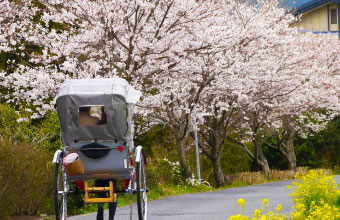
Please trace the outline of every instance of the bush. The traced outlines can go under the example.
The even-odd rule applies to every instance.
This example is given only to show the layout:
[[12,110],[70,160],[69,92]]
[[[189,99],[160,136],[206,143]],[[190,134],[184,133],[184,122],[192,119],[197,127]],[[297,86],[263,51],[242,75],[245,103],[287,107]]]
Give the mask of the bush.
[[29,137],[26,135],[30,132],[27,131],[28,122],[24,121],[20,122],[18,122],[20,118],[19,114],[10,105],[4,104],[0,104],[0,140],[2,141],[19,142],[23,142],[28,141]]
[[53,167],[50,156],[45,151],[37,149],[33,146],[25,144],[13,144],[1,141],[0,146],[0,218],[10,215],[28,215],[46,213],[51,213],[53,210]]
[[293,219],[318,219],[317,216],[330,216],[333,218],[325,218],[328,219],[339,219],[335,216],[340,216],[339,210],[335,207],[340,193],[337,189],[337,185],[332,176],[326,176],[322,170],[316,171],[311,170],[308,174],[300,174],[298,173],[296,177],[298,180],[293,182],[293,187],[289,186],[292,191],[291,196],[296,206],[295,209],[295,213],[292,213]]
[[181,170],[178,162],[172,162],[165,158],[163,159],[154,159],[148,158],[147,162],[146,171],[148,187],[153,188],[163,184],[172,185],[177,186],[175,185],[183,184],[183,179],[182,172]]
[[56,112],[52,111],[51,112],[47,112],[46,116],[44,118],[37,120],[32,121],[29,127],[30,134],[30,143],[34,144],[38,147],[53,153],[57,150],[61,148],[60,129],[59,124],[59,120]]
[[295,209],[295,213],[291,213],[292,219],[295,220],[313,220],[317,219],[338,220],[340,216],[340,213],[338,209],[334,206],[328,204],[322,200],[321,200],[319,205],[317,205],[314,201],[312,202],[310,207],[308,210],[308,214],[306,214],[307,210],[304,204],[298,204]]
[[[340,192],[337,188],[337,185],[332,176],[326,175],[323,170],[312,170],[305,174],[296,174],[297,181],[293,181],[293,186],[289,185],[288,187],[293,191],[290,196],[295,204],[294,212],[290,213],[292,220],[314,220],[318,219],[337,220],[340,218],[340,211],[338,207],[340,204]],[[277,214],[267,210],[268,204],[268,200],[264,199],[262,203],[264,214],[258,209],[255,210],[252,220],[263,220],[274,219],[283,220],[289,217],[280,213],[282,206],[279,204],[276,209]],[[249,216],[244,216],[244,209],[245,199],[239,199],[238,204],[241,208],[241,214],[236,216],[232,216],[227,220],[249,220]]]
[[307,138],[303,138],[300,136],[296,136],[294,142],[295,149],[297,160],[297,166],[307,166],[313,168],[321,167],[326,168],[331,168],[337,165],[340,165],[339,156],[340,158],[340,149],[339,151],[340,137],[339,133],[340,129],[340,116],[336,116],[333,120],[329,122],[325,129],[318,132],[312,132]]
[[0,141],[7,141],[13,143],[31,143],[31,144],[53,153],[60,148],[60,131],[58,117],[56,113],[52,111],[48,112],[44,118],[32,120],[30,117],[32,113],[23,109],[20,111],[16,111],[14,108],[7,104],[0,104]]

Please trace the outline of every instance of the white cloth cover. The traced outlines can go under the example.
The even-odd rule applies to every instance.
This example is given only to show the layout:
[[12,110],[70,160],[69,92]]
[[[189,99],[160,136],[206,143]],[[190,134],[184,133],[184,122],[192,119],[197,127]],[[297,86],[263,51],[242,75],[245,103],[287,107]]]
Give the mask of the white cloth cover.
[[120,95],[124,97],[126,101],[126,103],[135,104],[137,103],[142,95],[140,91],[136,90],[125,80],[121,78],[105,78],[103,79],[77,79],[67,80],[61,85],[58,93],[54,100],[56,100],[60,97],[66,95],[88,95],[111,94],[115,94]]
[[[132,150],[134,146],[133,142],[134,128],[133,116],[135,104],[138,102],[142,94],[141,92],[135,89],[125,80],[121,78],[107,78],[105,79],[77,79],[67,80],[60,86],[59,91],[54,100],[56,104],[62,130],[62,135],[65,145],[70,146],[76,142],[73,143],[74,140],[79,140],[78,136],[92,142],[95,136],[100,136],[95,138],[99,141],[118,140],[122,140],[122,131],[126,132],[123,135],[127,146]],[[92,102],[101,105],[108,105],[112,104],[117,111],[121,100],[128,105],[126,105],[127,115],[123,117],[124,113],[122,109],[121,114],[115,113],[113,108],[111,112],[107,112],[108,116],[115,125],[108,124],[99,128],[104,130],[95,129],[91,127],[81,126],[77,125],[78,121],[78,107],[88,102]],[[118,124],[119,120],[114,120],[115,117],[125,118],[128,126],[126,131],[124,131],[124,127],[122,123]],[[111,94],[112,97],[121,96],[124,100],[116,98],[108,98]],[[78,133],[82,131],[81,135]],[[78,132],[76,135],[75,131]]]

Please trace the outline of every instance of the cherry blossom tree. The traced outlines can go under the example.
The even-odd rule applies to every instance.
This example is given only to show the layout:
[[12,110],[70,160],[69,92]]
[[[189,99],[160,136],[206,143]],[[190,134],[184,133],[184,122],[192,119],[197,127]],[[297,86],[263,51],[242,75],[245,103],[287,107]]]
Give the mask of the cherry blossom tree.
[[[166,87],[155,96],[150,96],[149,105],[156,109],[158,114],[153,113],[151,117],[161,119],[160,123],[169,120],[173,120],[176,113],[181,113],[178,121],[184,121],[188,123],[193,104],[199,113],[201,125],[200,135],[201,139],[200,145],[206,155],[211,159],[214,169],[215,179],[218,186],[228,183],[222,171],[220,157],[228,134],[238,121],[240,109],[250,104],[255,105],[257,97],[252,97],[252,89],[256,89],[256,85],[262,80],[262,85],[269,82],[268,76],[272,80],[278,80],[279,75],[275,74],[273,66],[279,62],[277,57],[273,58],[274,65],[268,62],[266,66],[260,66],[259,61],[266,60],[266,56],[277,55],[286,45],[286,40],[290,39],[289,43],[294,42],[294,37],[290,36],[297,31],[289,27],[290,22],[294,20],[293,16],[286,15],[284,10],[277,7],[273,2],[264,1],[259,5],[250,5],[246,3],[230,2],[223,2],[215,3],[215,13],[210,25],[203,30],[201,36],[197,36],[195,40],[204,42],[206,46],[187,55],[187,59],[185,72],[180,71],[176,77],[168,80],[170,86]],[[285,33],[289,36],[285,39],[278,38]],[[258,32],[256,28],[261,28],[267,32]],[[156,96],[159,103],[155,105],[154,100]],[[271,67],[271,72],[266,70],[267,65]],[[164,85],[160,81],[157,85]],[[244,99],[249,101],[254,103],[245,102]],[[259,70],[254,68],[254,63]]]
[[[279,2],[262,0],[254,2],[227,1],[165,0],[148,1],[144,0],[95,1],[89,0],[43,0],[40,4],[27,0],[21,0],[20,3],[1,2],[0,13],[5,15],[0,18],[0,51],[15,54],[18,58],[23,57],[29,61],[25,64],[17,63],[15,59],[8,61],[8,65],[14,65],[13,72],[0,71],[0,86],[6,88],[5,100],[16,103],[25,102],[31,103],[35,117],[41,116],[53,106],[52,98],[60,85],[67,78],[123,77],[145,94],[137,113],[154,124],[168,124],[175,138],[180,164],[187,177],[191,176],[192,171],[186,160],[186,145],[192,129],[191,122],[191,112],[195,108],[199,116],[200,130],[200,145],[206,155],[211,159],[217,184],[222,185],[226,183],[221,166],[220,159],[226,140],[231,140],[239,144],[260,166],[268,178],[270,178],[269,167],[261,148],[269,136],[280,130],[282,126],[272,126],[287,117],[297,119],[312,109],[322,108],[331,109],[336,112],[338,107],[337,92],[338,66],[333,63],[338,58],[336,54],[338,47],[334,38],[300,33],[289,25],[296,19],[279,6]],[[26,45],[35,45],[39,50],[32,52],[27,52]],[[288,153],[288,145],[291,153],[291,144],[283,144],[278,147]],[[249,148],[246,142],[252,142],[255,150]]]
[[[253,8],[245,6],[238,13],[241,18],[234,20],[244,21],[243,26],[250,30],[254,30],[255,41],[250,40],[249,46],[243,48],[246,59],[232,66],[239,69],[228,68],[233,71],[238,75],[238,80],[234,80],[220,87],[216,86],[220,92],[226,91],[226,87],[231,86],[233,82],[237,82],[239,86],[233,87],[232,91],[240,101],[233,104],[243,109],[245,121],[237,129],[240,139],[236,140],[260,166],[268,178],[270,178],[269,165],[262,151],[262,146],[271,135],[268,131],[268,126],[272,120],[276,120],[279,114],[284,115],[290,114],[300,118],[304,112],[319,108],[337,109],[338,101],[337,96],[338,68],[334,59],[336,59],[337,39],[332,36],[320,36],[309,34],[301,34],[289,25],[294,19],[291,15],[287,15],[283,9],[277,7],[276,2],[261,2]],[[285,151],[294,162],[294,151],[291,144],[290,148]],[[251,151],[245,143],[249,141],[253,142],[255,150]],[[264,32],[256,33],[260,28]],[[229,90],[224,97],[231,93]],[[262,21],[259,16],[265,17]],[[252,9],[257,13],[251,13]],[[250,33],[248,39],[252,39]],[[227,78],[222,81],[227,82]],[[228,106],[227,102],[224,106]]]
[[[220,39],[217,45],[222,48],[229,48],[227,54],[233,56],[232,64],[223,70],[218,75],[208,91],[206,97],[202,97],[201,102],[204,118],[200,132],[202,139],[201,146],[214,165],[216,181],[219,185],[224,183],[224,178],[219,160],[226,138],[231,135],[233,129],[239,133],[240,140],[230,139],[241,145],[262,169],[268,178],[270,178],[269,165],[261,149],[263,141],[261,137],[263,128],[268,123],[266,109],[273,107],[273,98],[283,96],[295,90],[299,83],[293,81],[305,76],[296,76],[304,66],[300,64],[311,57],[295,44],[299,44],[298,32],[288,25],[295,19],[292,15],[286,14],[284,9],[278,7],[278,2],[270,1],[258,1],[257,4],[241,3],[236,4],[229,13],[230,16],[225,23],[225,27],[233,27],[233,37]],[[255,150],[250,150],[245,143],[251,141]],[[239,39],[237,44],[231,46],[231,39]],[[223,59],[213,62],[218,64],[228,59]],[[245,120],[240,121],[241,115]]]
[[338,40],[337,36],[327,35],[314,35],[309,44],[309,53],[314,55],[318,59],[313,59],[313,71],[306,78],[304,85],[292,93],[284,97],[280,97],[280,106],[275,112],[272,122],[269,127],[271,133],[275,138],[277,146],[272,146],[278,149],[286,160],[288,164],[289,169],[296,170],[296,159],[293,142],[294,137],[298,134],[305,136],[311,131],[318,131],[324,128],[330,120],[339,114],[339,101],[338,97],[339,91],[339,87],[338,82],[340,65],[335,61],[339,59],[338,48]]
[[[339,66],[334,60],[337,56],[336,50],[338,46],[336,37],[327,35],[320,36],[311,34],[299,34],[295,36],[295,42],[289,50],[289,53],[278,53],[281,55],[298,55],[293,59],[290,57],[284,57],[282,65],[277,65],[281,80],[270,81],[266,84],[258,83],[265,90],[258,89],[257,97],[262,97],[255,108],[250,108],[250,116],[246,116],[246,125],[243,134],[250,134],[246,136],[258,143],[254,154],[259,153],[262,160],[259,164],[270,179],[268,162],[265,159],[261,147],[270,137],[274,136],[278,145],[276,147],[282,154],[287,161],[290,169],[296,169],[296,159],[294,151],[293,140],[296,134],[305,131],[306,126],[314,130],[322,128],[328,120],[330,120],[334,114],[338,114],[338,82]],[[319,109],[327,109],[333,112],[326,118],[312,112]],[[303,115],[308,114],[313,116],[314,121],[318,119],[321,123],[308,123],[300,118],[307,118]],[[250,152],[246,145],[241,145]],[[292,59],[292,64],[286,61]],[[271,89],[268,85],[274,85]],[[287,71],[288,75],[282,74]]]
[[[20,33],[21,37],[43,48],[42,53],[37,54],[30,60],[43,65],[41,67],[21,66],[12,74],[1,73],[2,78],[1,85],[10,87],[13,92],[5,97],[10,101],[16,101],[29,100],[36,108],[37,112],[34,116],[43,115],[45,111],[51,107],[53,103],[49,102],[50,98],[64,79],[69,78],[88,78],[120,76],[126,79],[136,87],[144,92],[144,99],[148,100],[149,94],[165,92],[164,88],[169,88],[169,80],[176,78],[188,68],[200,68],[193,56],[188,54],[205,48],[205,43],[194,39],[210,23],[204,23],[205,19],[212,17],[215,9],[213,4],[191,0],[183,1],[147,1],[143,0],[129,1],[78,1],[42,1],[44,6],[30,13],[34,15],[39,11],[40,18],[38,22],[23,23],[24,28],[29,29],[28,33]],[[162,122],[168,123],[174,132],[180,157],[180,164],[186,171],[188,177],[191,173],[190,168],[186,165],[184,145],[187,139],[189,129],[188,108],[174,106],[171,111],[177,112]],[[185,97],[189,87],[183,86],[181,96]],[[152,105],[160,107],[156,96],[154,96]],[[169,94],[179,87],[173,87],[171,91],[165,91]],[[55,24],[59,24],[62,28],[54,29]],[[200,92],[192,92],[194,98]],[[185,102],[185,106],[190,106],[190,102]],[[31,5],[30,1],[25,1],[27,5]],[[180,96],[176,96],[176,100],[180,100]],[[177,82],[171,82],[173,86]]]

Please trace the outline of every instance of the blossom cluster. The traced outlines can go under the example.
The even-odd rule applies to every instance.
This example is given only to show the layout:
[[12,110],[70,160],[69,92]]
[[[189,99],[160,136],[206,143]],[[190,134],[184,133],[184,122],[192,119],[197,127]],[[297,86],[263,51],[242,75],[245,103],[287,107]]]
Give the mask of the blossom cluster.
[[[286,13],[276,1],[257,1],[257,5],[232,1],[197,2],[193,0],[177,1],[160,1],[152,2],[144,0],[128,1],[93,1],[87,0],[65,1],[40,1],[45,7],[37,7],[31,0],[23,0],[19,4],[3,0],[1,10],[7,17],[1,20],[0,51],[23,52],[32,65],[25,66],[19,65],[12,74],[0,72],[0,84],[5,87],[9,87],[13,93],[7,95],[8,100],[13,102],[30,101],[39,108],[38,114],[43,115],[45,110],[53,106],[49,98],[55,94],[60,83],[67,78],[123,77],[144,92],[143,107],[139,112],[155,120],[170,120],[167,112],[170,108],[173,116],[179,118],[183,113],[187,115],[195,104],[200,119],[213,113],[214,109],[221,113],[236,107],[243,107],[246,111],[263,110],[276,110],[271,114],[263,115],[263,121],[277,120],[277,115],[289,113],[299,115],[307,109],[324,106],[337,108],[337,72],[338,67],[332,60],[337,58],[338,44],[335,36],[314,36],[310,34],[300,34],[290,24],[296,19],[291,15]],[[42,52],[27,54],[21,40],[42,47]],[[40,21],[36,22],[30,18],[40,14]],[[60,23],[63,28],[55,29],[54,23]]]

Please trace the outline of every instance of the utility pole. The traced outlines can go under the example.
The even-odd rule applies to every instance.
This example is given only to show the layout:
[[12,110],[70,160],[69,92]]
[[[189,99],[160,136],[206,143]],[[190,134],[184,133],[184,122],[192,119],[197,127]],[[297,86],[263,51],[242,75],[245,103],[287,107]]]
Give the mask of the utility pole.
[[197,130],[196,113],[195,107],[193,110],[193,116],[194,130],[195,138],[196,154],[197,167],[198,179],[198,183],[201,184],[200,166],[199,157],[198,141]]

